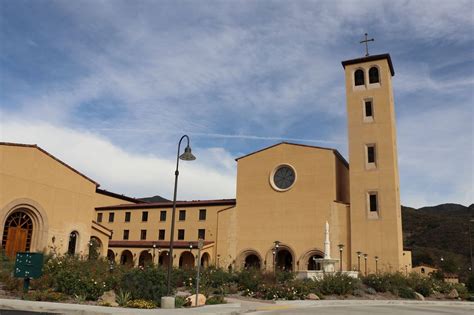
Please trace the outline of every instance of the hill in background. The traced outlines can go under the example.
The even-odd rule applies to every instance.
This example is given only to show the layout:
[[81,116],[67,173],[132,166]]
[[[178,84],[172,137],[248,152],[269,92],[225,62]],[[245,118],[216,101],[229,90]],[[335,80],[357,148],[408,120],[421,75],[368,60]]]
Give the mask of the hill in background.
[[405,248],[412,250],[413,260],[413,266],[424,264],[440,267],[445,271],[465,275],[469,272],[470,262],[470,239],[474,234],[474,223],[471,223],[471,235],[469,235],[469,222],[474,216],[474,203],[468,207],[457,204],[441,204],[441,205],[416,209],[402,206],[402,217],[403,235]]

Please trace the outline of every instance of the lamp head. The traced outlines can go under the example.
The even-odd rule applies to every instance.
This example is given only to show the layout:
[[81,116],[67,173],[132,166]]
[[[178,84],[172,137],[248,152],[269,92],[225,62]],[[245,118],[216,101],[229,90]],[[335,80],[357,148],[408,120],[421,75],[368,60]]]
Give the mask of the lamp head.
[[186,161],[191,161],[196,159],[196,158],[192,153],[191,149],[189,145],[187,145],[183,154],[179,156],[180,159]]

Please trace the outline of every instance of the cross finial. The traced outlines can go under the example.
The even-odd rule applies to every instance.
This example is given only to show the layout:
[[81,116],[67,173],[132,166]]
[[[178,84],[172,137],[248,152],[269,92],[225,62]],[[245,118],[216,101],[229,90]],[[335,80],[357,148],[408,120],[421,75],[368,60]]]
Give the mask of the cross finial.
[[366,55],[365,55],[366,57],[369,56],[368,47],[368,42],[370,41],[374,41],[373,37],[372,39],[368,39],[368,35],[369,34],[365,33],[365,40],[360,41],[361,45],[363,43],[365,43],[366,49]]

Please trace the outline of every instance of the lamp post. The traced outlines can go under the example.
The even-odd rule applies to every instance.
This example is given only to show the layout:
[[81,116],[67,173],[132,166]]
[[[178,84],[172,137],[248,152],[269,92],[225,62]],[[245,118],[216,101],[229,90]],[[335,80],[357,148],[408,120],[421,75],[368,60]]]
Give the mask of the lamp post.
[[273,262],[274,274],[276,277],[276,259],[278,252],[278,250],[280,243],[279,241],[275,241],[274,243],[274,247],[272,252],[273,254]]
[[368,268],[367,264],[368,254],[365,253],[364,255],[365,265],[365,276],[367,276],[368,272]]
[[379,257],[377,256],[373,257],[375,258],[375,271],[377,275],[378,273],[378,261]]
[[203,239],[199,239],[198,242],[197,269],[196,288],[196,295],[195,306],[198,306],[199,286],[200,278],[200,266],[201,266],[200,262],[201,250],[203,246],[204,242]]
[[153,243],[152,248],[153,248],[152,255],[152,259],[154,265],[155,263],[155,257],[156,243]]
[[340,257],[340,272],[342,272],[342,254],[344,246],[343,244],[338,244],[339,251]]
[[357,253],[358,261],[358,271],[360,274],[360,260],[362,252],[360,251],[355,252]]
[[470,271],[473,272],[474,272],[474,262],[473,257],[472,240],[471,223],[473,223],[474,221],[474,219],[470,219],[468,223],[469,225],[469,236],[470,252],[471,266]]
[[[190,161],[197,159],[192,153],[189,143],[190,143],[189,137],[187,135],[183,135],[180,139],[178,145],[177,157],[176,161],[175,180],[174,187],[173,202],[172,215],[170,236],[169,255],[168,273],[167,294],[169,297],[171,294],[171,275],[173,263],[173,245],[174,237],[175,219],[176,207],[177,189],[179,172],[178,167],[179,169],[179,160]],[[183,139],[187,139],[187,145],[183,154],[180,155],[180,149],[181,143]]]

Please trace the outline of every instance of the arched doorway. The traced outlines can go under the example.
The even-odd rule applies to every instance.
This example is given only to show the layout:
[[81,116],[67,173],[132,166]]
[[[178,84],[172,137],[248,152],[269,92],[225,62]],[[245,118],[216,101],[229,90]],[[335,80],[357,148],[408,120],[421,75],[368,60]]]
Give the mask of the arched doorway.
[[183,269],[190,269],[194,268],[195,264],[195,260],[194,256],[191,252],[187,251],[185,251],[180,255],[179,262],[179,267]]
[[29,215],[22,211],[17,211],[8,216],[5,223],[3,232],[2,241],[2,246],[5,250],[7,257],[15,257],[17,252],[30,251],[32,239],[33,231],[33,221]]
[[158,265],[164,267],[164,268],[168,268],[169,264],[169,252],[167,251],[161,252],[158,259]]
[[69,236],[68,249],[68,254],[70,255],[74,255],[76,252],[76,247],[79,235],[77,231],[72,231]]
[[109,262],[115,262],[115,253],[111,250],[109,249],[107,252],[107,258]]
[[281,249],[277,251],[276,258],[275,257],[276,265],[277,269],[283,271],[293,271],[293,257],[289,250],[285,249]]
[[139,260],[139,266],[142,267],[146,267],[152,265],[152,255],[148,252],[150,251],[146,250],[140,253]]
[[124,250],[121,255],[120,262],[123,265],[129,266],[133,266],[133,257],[132,253],[128,250]]
[[247,269],[260,269],[261,267],[261,262],[259,257],[255,254],[250,254],[246,256],[244,264],[244,268]]
[[204,253],[201,258],[201,266],[205,268],[207,268],[209,266],[210,256],[208,253]]
[[316,259],[320,259],[325,257],[321,254],[312,254],[314,255],[310,256],[307,262],[308,268],[308,270],[322,270],[322,267],[320,262],[316,261]]

